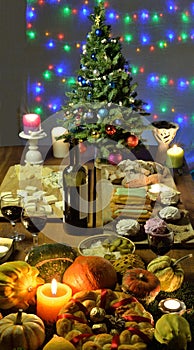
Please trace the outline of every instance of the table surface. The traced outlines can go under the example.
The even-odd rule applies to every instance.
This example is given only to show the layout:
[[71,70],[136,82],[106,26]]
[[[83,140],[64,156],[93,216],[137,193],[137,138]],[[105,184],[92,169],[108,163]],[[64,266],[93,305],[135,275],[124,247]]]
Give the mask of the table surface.
[[[189,214],[191,224],[194,226],[194,184],[186,164],[184,165],[182,174],[178,173],[177,171],[173,173],[174,180],[178,189],[181,193],[183,205]],[[62,220],[54,220],[48,222],[45,228],[44,234],[40,233],[39,240],[40,244],[55,242],[53,236],[56,237],[58,242],[69,244],[75,247],[82,238],[74,236],[68,235],[64,232]],[[20,164],[22,160],[24,148],[21,146],[9,147],[0,147],[0,183],[2,183],[7,172],[10,167],[16,164]],[[179,249],[174,249],[169,252],[168,255],[174,258],[178,258],[191,253],[193,254],[193,258],[189,259],[189,264],[187,259],[182,261],[182,266],[185,271],[185,280],[194,280],[194,247]],[[21,260],[25,258],[26,252],[32,244],[32,239],[30,234],[23,227],[21,223],[18,223],[18,230],[24,232],[27,238],[22,242],[16,244],[16,248],[12,259],[19,259]],[[44,165],[61,165],[62,159],[53,158],[51,149],[47,153],[44,161]],[[136,249],[136,253],[140,255],[144,260],[147,263],[156,256],[148,249]],[[10,232],[10,224],[2,218],[0,220],[0,236],[5,237],[9,236]],[[95,233],[94,228],[91,234]],[[96,229],[96,233],[98,233],[98,229]]]

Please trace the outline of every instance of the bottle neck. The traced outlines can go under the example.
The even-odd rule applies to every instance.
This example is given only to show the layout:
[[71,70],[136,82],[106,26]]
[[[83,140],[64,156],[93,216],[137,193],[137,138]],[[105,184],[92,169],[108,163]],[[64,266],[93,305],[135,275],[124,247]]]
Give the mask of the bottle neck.
[[69,154],[70,160],[70,165],[76,165],[80,164],[80,158],[79,149],[78,142],[71,142],[70,145],[70,150]]

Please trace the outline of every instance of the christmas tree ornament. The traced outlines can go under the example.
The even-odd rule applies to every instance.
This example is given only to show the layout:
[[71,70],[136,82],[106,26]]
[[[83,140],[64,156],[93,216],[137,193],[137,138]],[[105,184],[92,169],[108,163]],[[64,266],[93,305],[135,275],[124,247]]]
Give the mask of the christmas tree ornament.
[[96,29],[95,34],[100,37],[101,35],[102,37],[102,33],[103,33],[101,29]]
[[91,58],[96,61],[96,57],[95,53],[92,53]]
[[78,82],[82,82],[83,78],[83,77],[79,75],[77,78]]
[[105,130],[107,134],[107,135],[111,136],[115,134],[116,132],[117,131],[115,126],[113,125],[107,125],[105,128]]
[[86,86],[87,84],[86,80],[83,78],[81,82],[82,86]]
[[109,85],[111,88],[115,88],[115,83],[114,82],[110,82]]
[[81,117],[82,116],[78,115],[75,117],[75,125],[78,126],[80,125],[81,121]]
[[109,163],[113,165],[117,165],[118,163],[122,161],[123,157],[121,156],[123,155],[118,152],[113,152],[115,153],[110,153],[108,157],[108,159]]
[[93,72],[94,75],[97,76],[99,75],[99,72],[96,68]]
[[100,135],[99,131],[95,130],[92,130],[91,132],[91,136],[93,139],[97,139],[101,136]]
[[84,118],[85,120],[89,120],[93,119],[94,115],[94,114],[91,110],[87,110],[89,111],[84,114]]
[[118,126],[121,126],[123,124],[123,120],[118,118],[114,120],[113,123],[114,124]]
[[135,135],[131,135],[127,138],[126,142],[129,147],[133,147],[132,148],[137,146],[139,142],[139,140],[137,136]]
[[87,149],[87,147],[84,141],[83,140],[79,140],[79,149],[80,153],[85,153]]
[[102,108],[98,110],[98,115],[102,118],[106,117],[108,114],[108,109],[106,108]]

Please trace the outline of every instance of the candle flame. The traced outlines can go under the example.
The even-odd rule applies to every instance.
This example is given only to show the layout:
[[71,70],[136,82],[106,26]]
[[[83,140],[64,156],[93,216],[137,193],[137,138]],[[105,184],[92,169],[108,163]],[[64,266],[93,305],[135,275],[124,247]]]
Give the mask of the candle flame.
[[53,279],[51,283],[51,291],[53,295],[56,295],[57,293],[57,283],[56,279]]

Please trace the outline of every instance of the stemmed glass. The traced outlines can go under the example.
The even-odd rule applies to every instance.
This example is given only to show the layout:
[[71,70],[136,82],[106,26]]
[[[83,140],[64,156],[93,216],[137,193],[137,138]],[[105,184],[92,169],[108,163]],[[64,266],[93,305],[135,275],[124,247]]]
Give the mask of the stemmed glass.
[[170,231],[166,233],[159,233],[149,232],[147,233],[148,243],[149,246],[152,251],[159,256],[165,255],[167,253],[172,249],[174,242],[174,232],[172,231]]
[[25,205],[22,211],[21,217],[21,221],[25,228],[32,234],[33,240],[33,247],[38,245],[38,235],[40,231],[42,231],[46,224],[47,218],[47,216],[46,211],[44,206],[38,203],[31,203]]
[[25,237],[25,235],[17,232],[15,229],[16,224],[20,219],[23,206],[23,197],[20,195],[14,193],[12,194],[7,194],[1,197],[0,204],[1,211],[3,216],[11,223],[13,231],[12,235],[9,237],[17,241],[22,241]]

